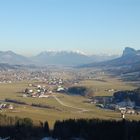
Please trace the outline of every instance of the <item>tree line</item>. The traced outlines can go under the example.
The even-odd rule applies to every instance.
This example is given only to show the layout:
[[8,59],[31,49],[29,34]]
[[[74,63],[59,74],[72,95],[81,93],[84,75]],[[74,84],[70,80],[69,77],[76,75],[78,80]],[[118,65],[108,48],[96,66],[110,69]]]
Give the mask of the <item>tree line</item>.
[[50,134],[49,126],[47,121],[43,123],[44,122],[40,122],[40,125],[37,126],[33,124],[33,120],[29,118],[10,117],[5,115],[0,114],[0,137],[10,137],[10,140],[39,140],[43,137],[45,136],[49,136]]
[[135,102],[136,106],[140,106],[140,88],[132,90],[121,91],[115,92],[113,96],[114,97],[114,101],[119,102],[126,101],[130,101]]
[[128,121],[124,120],[120,121],[111,120],[113,121],[107,120],[83,119],[77,120],[71,119],[69,120],[61,121],[57,121],[54,126],[53,135],[54,138],[57,138],[61,140],[68,140],[72,138],[80,138],[86,140],[139,140],[140,138],[140,121]]
[[78,138],[81,140],[140,140],[140,121],[134,121],[122,120],[118,121],[114,120],[109,120],[89,119],[72,119],[61,121],[57,121],[55,122],[53,130],[49,129],[49,126],[47,121],[43,123],[44,122],[40,122],[40,125],[36,126],[34,125],[32,120],[28,118],[9,117],[5,115],[0,115],[0,137],[5,137],[9,136],[13,140],[41,140],[42,137],[50,136],[54,138],[54,139],[63,140],[71,140],[74,138]]
[[72,86],[74,87],[69,87],[67,91],[68,94],[75,95],[88,96],[92,96],[94,92],[93,90],[84,86]]

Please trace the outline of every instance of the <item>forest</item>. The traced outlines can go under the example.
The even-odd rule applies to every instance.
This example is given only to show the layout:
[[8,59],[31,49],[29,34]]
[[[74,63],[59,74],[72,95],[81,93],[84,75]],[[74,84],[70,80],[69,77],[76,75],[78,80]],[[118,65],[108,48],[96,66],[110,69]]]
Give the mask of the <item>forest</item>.
[[140,132],[139,134],[140,128],[140,121],[136,121],[120,120],[119,121],[113,120],[109,120],[89,119],[72,119],[60,121],[56,121],[56,122],[53,129],[49,129],[49,126],[47,121],[43,123],[42,121],[38,127],[34,125],[32,120],[28,118],[21,118],[23,119],[16,117],[9,117],[5,115],[0,115],[0,136],[3,137],[10,137],[10,139],[15,140],[30,140],[34,139],[35,140],[39,140],[43,137],[47,137],[47,136],[55,138],[53,139],[64,140],[71,140],[74,138],[78,138],[82,140],[139,140],[140,138]]
[[115,92],[113,96],[114,97],[114,101],[117,102],[127,101],[125,100],[135,102],[136,106],[140,106],[140,88],[132,90],[121,91]]

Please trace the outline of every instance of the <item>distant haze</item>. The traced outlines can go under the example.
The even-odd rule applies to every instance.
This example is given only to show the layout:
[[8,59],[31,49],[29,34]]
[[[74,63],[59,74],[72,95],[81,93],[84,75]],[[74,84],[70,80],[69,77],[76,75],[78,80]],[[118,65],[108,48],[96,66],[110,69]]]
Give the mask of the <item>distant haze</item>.
[[0,63],[12,64],[13,65],[17,64],[20,65],[28,65],[33,64],[37,66],[57,65],[66,66],[73,66],[90,63],[93,62],[99,62],[112,59],[117,57],[118,56],[99,55],[101,56],[95,55],[89,56],[79,52],[70,51],[72,52],[66,51],[47,51],[42,52],[35,56],[30,57],[26,57],[15,53],[16,52],[10,51],[0,51]]

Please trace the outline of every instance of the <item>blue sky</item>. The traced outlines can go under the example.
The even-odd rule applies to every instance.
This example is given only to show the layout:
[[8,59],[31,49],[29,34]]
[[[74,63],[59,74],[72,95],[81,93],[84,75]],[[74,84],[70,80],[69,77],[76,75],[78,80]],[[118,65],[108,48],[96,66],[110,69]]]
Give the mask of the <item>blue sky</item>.
[[135,48],[140,50],[140,0],[0,0],[0,50],[4,51],[7,50],[12,50],[16,52],[21,54],[28,55],[36,54],[39,52],[47,50],[77,50],[82,51],[86,53],[93,54],[107,53],[112,54],[117,54],[122,52],[123,48],[127,46]]

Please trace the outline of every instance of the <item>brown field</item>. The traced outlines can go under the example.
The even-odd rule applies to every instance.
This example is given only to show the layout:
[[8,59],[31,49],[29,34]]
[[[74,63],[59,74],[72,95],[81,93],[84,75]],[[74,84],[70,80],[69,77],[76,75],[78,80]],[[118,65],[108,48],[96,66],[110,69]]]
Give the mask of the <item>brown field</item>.
[[[120,113],[112,111],[100,109],[96,107],[92,104],[86,103],[83,102],[88,99],[87,98],[80,96],[71,96],[64,94],[54,94],[57,98],[67,106],[62,105],[52,96],[48,98],[34,98],[28,97],[30,98],[24,98],[22,97],[22,93],[19,93],[22,91],[28,86],[29,82],[18,82],[20,83],[4,84],[0,84],[0,100],[4,100],[6,98],[14,99],[18,100],[23,101],[30,104],[33,103],[40,103],[55,107],[57,109],[44,109],[36,107],[14,104],[15,108],[13,111],[8,110],[4,110],[0,113],[5,114],[12,116],[27,117],[28,117],[32,118],[35,124],[38,124],[40,120],[41,121],[48,121],[51,128],[53,127],[55,121],[57,120],[61,120],[71,118],[91,118],[112,119],[121,119],[120,114]],[[113,94],[104,90],[108,89],[112,89],[121,90],[132,89],[137,88],[129,84],[122,82],[122,81],[115,78],[111,78],[105,77],[106,82],[99,81],[95,80],[89,80],[81,81],[78,85],[83,85],[93,89],[93,90],[97,89],[96,90],[94,94],[100,96],[109,96]],[[140,116],[134,115],[127,115],[126,117],[129,119],[133,119],[137,120],[140,119]],[[87,111],[82,111],[82,110],[86,110]]]

